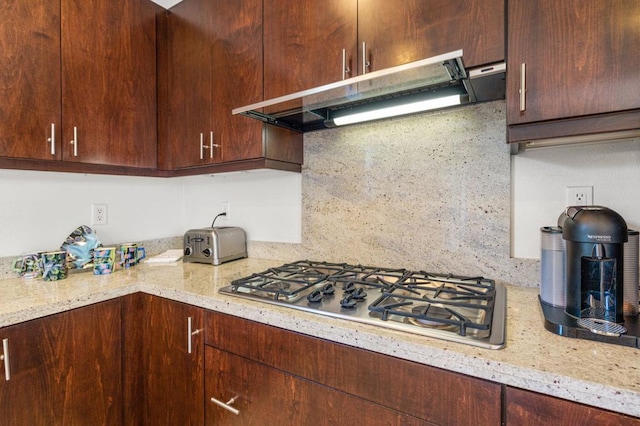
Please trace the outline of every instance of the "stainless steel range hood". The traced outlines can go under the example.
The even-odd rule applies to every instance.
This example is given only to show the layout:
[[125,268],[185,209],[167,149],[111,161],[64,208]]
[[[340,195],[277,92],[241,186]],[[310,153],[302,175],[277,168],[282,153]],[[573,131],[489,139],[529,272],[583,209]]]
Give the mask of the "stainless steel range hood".
[[463,51],[459,50],[453,52],[378,71],[246,106],[234,109],[231,113],[244,115],[270,124],[304,132],[338,126],[340,117],[385,109],[384,113],[391,113],[395,116],[408,113],[396,110],[402,105],[410,104],[420,109],[415,112],[462,104],[504,99],[505,93],[505,63],[499,63],[476,69],[466,70],[463,65]]

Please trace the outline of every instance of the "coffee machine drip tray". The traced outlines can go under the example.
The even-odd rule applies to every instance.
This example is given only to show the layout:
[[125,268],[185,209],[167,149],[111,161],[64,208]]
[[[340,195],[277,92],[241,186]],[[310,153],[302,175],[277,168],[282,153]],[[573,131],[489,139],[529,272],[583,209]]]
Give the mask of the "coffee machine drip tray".
[[590,340],[636,348],[640,348],[640,322],[638,316],[624,316],[624,323],[620,324],[621,328],[616,331],[622,331],[626,328],[626,333],[618,335],[614,332],[596,330],[595,332],[589,329],[579,325],[577,319],[568,315],[563,307],[556,307],[539,300],[545,320],[544,325],[546,329],[556,334],[566,337],[576,338]]

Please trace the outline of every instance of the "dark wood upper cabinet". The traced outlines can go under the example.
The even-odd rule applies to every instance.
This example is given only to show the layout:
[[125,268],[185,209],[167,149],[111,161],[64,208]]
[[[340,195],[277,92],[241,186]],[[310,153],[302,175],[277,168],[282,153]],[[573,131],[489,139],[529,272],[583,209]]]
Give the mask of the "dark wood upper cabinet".
[[60,140],[61,119],[60,52],[60,2],[46,0],[24,1],[3,2],[0,8],[2,15],[0,26],[0,99],[0,157],[23,158],[31,158],[43,160],[57,160],[61,159]]
[[[49,2],[18,0],[1,6],[4,17],[0,26],[0,41],[2,56],[0,63],[0,96],[3,100],[0,110],[0,155],[3,166],[18,168],[23,164],[27,168],[65,170],[64,164],[75,163],[154,169],[157,163],[156,144],[156,5],[146,0],[98,1],[86,2],[67,0]],[[41,161],[37,163],[13,163],[9,159],[24,159]],[[44,162],[39,160],[63,160],[63,162]],[[81,171],[77,166],[71,166],[71,170]]]
[[343,49],[345,53],[344,68],[350,68],[345,73],[345,77],[352,77],[357,66],[355,53],[357,48],[357,0],[264,0],[264,80],[265,84],[264,97],[269,99],[343,79]]
[[[640,56],[637,49],[640,44],[640,32],[637,18],[640,14],[640,2],[633,0],[600,1],[596,0],[570,0],[566,1],[540,0],[508,0],[507,118],[510,142],[536,138],[619,130],[629,126],[637,128],[640,114],[630,117],[626,113],[640,108]],[[525,95],[521,103],[520,94],[523,89]],[[586,121],[585,117],[592,117],[595,121]],[[541,126],[527,126],[538,122]]]
[[212,99],[211,46],[211,16],[213,12],[212,2],[204,0],[186,0],[173,7],[165,17],[165,35],[159,41],[161,48],[165,49],[166,61],[160,63],[160,89],[167,91],[159,110],[160,121],[167,121],[160,124],[160,129],[164,128],[166,133],[160,133],[159,159],[161,167],[173,169],[208,163],[220,159],[219,150],[210,151],[211,117]]
[[233,108],[261,101],[263,97],[262,0],[246,0],[229,2],[228,0],[212,0],[214,11],[212,15],[212,92],[213,96],[212,117],[213,140],[221,154],[222,161],[227,162],[264,157],[262,141],[262,123],[242,116],[234,116],[231,112]]
[[156,7],[147,0],[94,1],[62,0],[62,72],[63,160],[68,161],[148,168],[155,168],[157,163],[156,144]]
[[167,100],[160,108],[160,133],[159,150],[160,166],[168,170],[176,170],[180,173],[203,173],[209,171],[226,171],[265,167],[299,171],[302,160],[302,135],[290,131],[266,129],[261,122],[244,117],[231,115],[233,108],[261,101],[263,96],[262,0],[245,0],[230,2],[223,0],[185,0],[171,9],[164,19],[166,37],[162,41],[168,52],[166,58],[161,58],[160,80],[161,99]]
[[461,49],[465,66],[472,67],[505,60],[504,0],[333,0],[323,1],[265,0],[265,99],[272,98],[386,68]]
[[[504,0],[358,0],[358,42],[365,43],[366,51],[364,57],[369,64],[368,70],[378,70],[461,49],[463,50],[463,60],[465,67],[475,67],[505,60],[505,9]],[[359,65],[361,71],[363,66],[361,59]],[[359,45],[360,55],[363,45]]]
[[167,167],[175,169],[263,157],[261,123],[231,114],[233,107],[262,101],[262,0],[246,0],[230,2],[222,0],[187,0],[172,8],[167,18],[167,46],[169,52],[166,82],[168,89],[166,117],[169,123],[166,136],[168,140],[160,147],[173,153],[166,157]]
[[0,382],[0,423],[7,426],[90,425],[110,425],[117,426],[122,424],[122,364],[121,351],[122,345],[121,310],[121,299],[116,299],[0,329],[0,340],[7,339],[10,358],[10,380],[5,380],[5,371],[3,367]]

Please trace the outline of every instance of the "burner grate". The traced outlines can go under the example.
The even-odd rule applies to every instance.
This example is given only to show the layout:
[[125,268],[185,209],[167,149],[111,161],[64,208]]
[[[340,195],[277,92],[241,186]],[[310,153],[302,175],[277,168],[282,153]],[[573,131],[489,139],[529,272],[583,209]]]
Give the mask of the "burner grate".
[[[459,335],[466,336],[468,332],[483,333],[490,331],[492,320],[495,295],[495,285],[493,281],[479,277],[465,277],[449,275],[441,275],[423,272],[409,273],[404,279],[385,292],[369,306],[369,310],[379,315],[380,319],[387,321],[392,317],[403,318],[412,323],[443,325],[455,327]],[[446,311],[449,315],[433,315],[434,308],[438,312]]]
[[300,260],[235,280],[228,286],[221,288],[220,292],[343,319],[494,349],[504,346],[505,289],[489,279],[402,269],[376,267],[304,260]]

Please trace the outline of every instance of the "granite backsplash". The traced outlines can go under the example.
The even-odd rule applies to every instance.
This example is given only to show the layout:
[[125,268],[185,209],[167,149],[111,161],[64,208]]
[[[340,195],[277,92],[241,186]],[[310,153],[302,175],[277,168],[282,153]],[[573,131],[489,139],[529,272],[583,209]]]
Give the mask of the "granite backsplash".
[[463,275],[481,275],[502,282],[522,286],[539,286],[539,261],[534,259],[515,259],[510,256],[511,190],[511,155],[506,140],[505,102],[498,101],[374,123],[304,134],[304,163],[302,171],[302,244],[252,242],[248,245],[251,257],[278,259],[296,259],[301,258],[425,270]]

